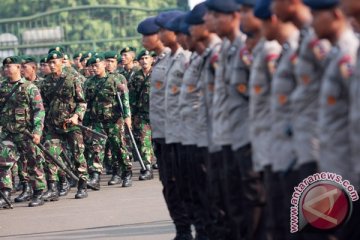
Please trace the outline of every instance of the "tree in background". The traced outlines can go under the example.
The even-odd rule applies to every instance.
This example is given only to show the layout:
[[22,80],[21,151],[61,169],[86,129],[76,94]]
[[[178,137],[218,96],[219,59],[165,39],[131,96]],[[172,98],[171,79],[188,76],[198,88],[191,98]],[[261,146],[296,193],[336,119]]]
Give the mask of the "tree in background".
[[[89,50],[94,50],[98,51],[110,49],[114,50],[118,50],[126,45],[130,45],[141,48],[139,40],[131,40],[123,42],[110,40],[115,39],[120,39],[126,37],[135,37],[139,36],[136,30],[137,23],[150,15],[155,15],[157,12],[146,12],[139,10],[133,10],[125,9],[121,10],[115,9],[105,9],[101,8],[82,11],[65,11],[57,14],[45,16],[38,19],[27,22],[16,23],[0,23],[0,32],[4,33],[7,32],[16,35],[22,44],[22,33],[27,30],[32,29],[52,28],[60,25],[65,32],[63,42],[80,42],[64,46],[70,54],[76,51]],[[8,0],[4,1],[0,1],[0,9],[2,9],[2,19],[7,18],[15,18],[31,16],[65,8],[72,8],[80,6],[113,5],[157,10],[169,8],[187,8],[187,0]],[[97,44],[91,43],[85,44],[80,41],[97,40]],[[36,41],[38,45],[42,41]],[[18,52],[23,54],[23,51]]]
[[143,7],[153,9],[158,9],[172,7],[177,6],[183,8],[187,8],[187,0],[8,0],[4,1],[0,1],[0,9],[2,9],[1,18],[9,18],[29,16],[35,14],[58,9],[69,7],[73,7],[87,5],[117,5],[124,6]]

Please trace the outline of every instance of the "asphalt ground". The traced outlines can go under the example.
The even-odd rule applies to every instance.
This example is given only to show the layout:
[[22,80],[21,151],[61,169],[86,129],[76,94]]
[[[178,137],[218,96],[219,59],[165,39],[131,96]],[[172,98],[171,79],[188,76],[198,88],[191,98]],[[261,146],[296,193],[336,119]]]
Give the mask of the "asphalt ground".
[[[79,200],[74,198],[77,189],[72,188],[68,195],[55,202],[46,202],[43,206],[31,208],[27,206],[29,203],[14,203],[14,209],[8,210],[0,210],[0,239],[7,239],[61,240],[76,239],[103,239],[140,240],[169,240],[174,238],[175,231],[163,198],[162,191],[162,186],[159,180],[157,171],[155,171],[155,179],[148,181],[138,181],[139,167],[135,162],[134,167],[133,186],[128,188],[123,188],[119,185],[112,186],[108,186],[107,183],[111,176],[107,175],[101,175],[101,191],[96,191],[88,190],[88,198]],[[12,195],[12,199],[20,193],[20,191]]]

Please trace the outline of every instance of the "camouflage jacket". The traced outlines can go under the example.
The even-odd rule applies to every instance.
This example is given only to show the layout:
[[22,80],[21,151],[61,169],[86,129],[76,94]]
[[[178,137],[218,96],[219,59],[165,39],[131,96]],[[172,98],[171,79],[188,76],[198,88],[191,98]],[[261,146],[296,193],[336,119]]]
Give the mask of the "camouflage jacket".
[[131,79],[135,73],[136,72],[142,69],[139,67],[134,66],[132,69],[128,70],[127,70],[124,68],[119,69],[118,73],[124,76],[128,83],[128,87],[129,87]]
[[133,76],[130,80],[132,84],[131,83],[131,88],[129,90],[130,107],[131,109],[132,115],[135,119],[135,117],[140,118],[144,120],[149,121],[149,104],[150,82],[150,73],[146,76],[142,70],[139,70],[135,72]]
[[8,132],[12,133],[16,133],[21,132],[25,130],[35,133],[41,136],[43,131],[44,124],[45,112],[42,98],[39,90],[33,83],[26,80],[22,78],[16,83],[10,83],[8,80],[0,82],[0,101],[2,105],[8,95],[18,83],[20,85],[17,89],[12,95],[4,106],[1,111],[0,125],[4,133]]
[[39,76],[36,76],[36,79],[33,81],[29,81],[32,82],[37,88],[38,86],[39,91],[41,89],[41,85],[43,80],[44,80],[44,78]]
[[90,113],[91,103],[90,105],[91,100],[94,96],[94,94],[96,87],[96,82],[94,79],[94,77],[90,77],[89,79],[88,77],[84,83],[84,91],[85,99],[87,103],[87,106],[85,114],[84,113],[83,125],[87,126],[91,125]]
[[[115,122],[121,117],[125,118],[130,117],[129,95],[128,90],[126,86],[126,82],[125,78],[121,75],[117,73],[112,73],[114,74],[107,73],[106,77],[102,78],[95,76],[88,79],[85,83],[85,92],[86,100],[88,105],[88,109],[85,120],[85,123],[88,124],[92,121]],[[122,115],[120,111],[120,107],[118,103],[116,95],[118,91],[121,92],[121,98],[123,106],[124,114]]]
[[77,70],[73,67],[71,67],[63,66],[63,72],[67,74],[71,74],[75,75],[79,79],[82,84],[84,84],[87,78],[83,75]]
[[[54,79],[52,74],[48,76],[41,85],[41,93],[44,100],[44,105],[47,113],[46,118],[46,124],[58,130],[64,130],[63,127],[65,120],[71,118],[75,114],[79,115],[79,120],[83,119],[86,109],[86,103],[83,89],[83,85],[79,77],[71,73],[63,72],[59,79]],[[72,127],[66,131],[73,131]]]

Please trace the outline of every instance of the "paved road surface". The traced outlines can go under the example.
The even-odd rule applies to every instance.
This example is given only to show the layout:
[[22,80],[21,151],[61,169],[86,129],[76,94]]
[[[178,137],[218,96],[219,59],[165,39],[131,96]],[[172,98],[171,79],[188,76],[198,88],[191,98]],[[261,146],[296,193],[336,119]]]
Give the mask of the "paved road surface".
[[107,186],[107,182],[110,176],[102,175],[101,191],[93,191],[89,190],[89,198],[81,200],[74,199],[76,190],[72,189],[68,196],[62,197],[60,201],[47,203],[41,207],[31,208],[27,207],[27,203],[14,204],[14,210],[0,210],[0,238],[3,239],[65,240],[74,239],[109,239],[132,240],[171,240],[174,236],[174,228],[168,214],[166,206],[162,196],[162,187],[157,174],[154,180],[141,182],[137,180],[138,174],[138,170],[134,170],[133,187],[127,188],[122,188],[118,185],[114,186]]

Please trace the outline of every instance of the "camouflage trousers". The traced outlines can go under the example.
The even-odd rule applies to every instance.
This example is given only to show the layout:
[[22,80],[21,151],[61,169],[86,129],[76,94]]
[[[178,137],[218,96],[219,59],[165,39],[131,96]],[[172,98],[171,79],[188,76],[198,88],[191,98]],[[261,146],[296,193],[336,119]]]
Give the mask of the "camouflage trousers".
[[[101,173],[103,169],[104,154],[104,149],[106,149],[105,145],[106,143],[106,139],[104,139],[89,132],[85,130],[83,132],[85,147],[86,158],[89,172],[97,172]],[[102,131],[97,131],[102,133],[104,132]],[[94,126],[89,126],[92,127]]]
[[[67,142],[61,142],[60,140],[52,139],[54,140],[50,140],[44,144],[49,151],[50,147],[46,146],[50,143],[51,144],[57,145],[53,147],[57,150],[55,155],[61,157],[57,158],[58,160],[64,163],[65,157],[68,158],[71,163],[71,167],[69,164],[64,164],[71,169],[74,173],[74,165],[71,159],[71,153],[70,148],[67,144]],[[46,175],[46,179],[49,181],[59,181],[59,177],[64,178],[66,177],[66,173],[61,169],[53,164],[53,163],[46,161],[44,165],[44,170]],[[61,150],[59,150],[58,146],[60,146],[61,144]]]
[[[16,152],[19,158],[27,159],[27,163],[26,170],[29,176],[30,182],[34,190],[42,190],[46,188],[46,181],[44,172],[43,165],[45,161],[44,157],[40,149],[33,143],[31,139],[21,134],[9,134],[1,140],[7,142],[12,142],[15,147],[16,145]],[[6,188],[12,188],[12,179],[9,183],[9,178],[12,178],[12,174],[11,169],[16,161],[11,164],[10,168],[5,167],[7,174],[3,177],[0,178],[3,185],[3,178],[6,183]]]
[[136,140],[138,148],[139,148],[140,154],[145,165],[149,165],[151,164],[154,157],[154,152],[152,144],[152,134],[150,125],[148,121],[145,121],[141,119],[134,118],[134,128],[133,130],[134,136]]
[[12,170],[16,164],[17,161],[19,157],[16,151],[16,149],[13,143],[9,141],[2,141],[4,142],[0,142],[0,188],[1,190],[6,188],[8,189],[12,189],[13,185],[12,178],[13,175]]
[[11,172],[13,179],[18,175],[20,174],[19,170],[20,171],[18,166],[18,162],[15,162],[12,167],[11,170]]
[[[76,130],[64,133],[58,133],[53,130],[47,133],[45,138],[45,142],[44,146],[51,154],[55,158],[64,163],[64,160],[61,155],[64,154],[70,158],[72,162],[75,167],[78,177],[88,181],[87,163],[84,154],[85,147],[82,133],[80,130]],[[58,181],[58,175],[64,175],[63,171],[56,165],[52,163],[51,159],[47,159],[47,165],[48,177],[47,175],[49,181]],[[67,146],[69,147],[70,153],[66,151]]]
[[30,180],[30,179],[29,175],[27,171],[28,161],[24,156],[20,156],[20,157],[17,163],[17,169],[20,182],[29,182]]
[[113,169],[120,168],[124,171],[125,170],[129,170],[133,167],[129,157],[129,153],[126,142],[125,135],[124,121],[122,119],[117,123],[109,123],[95,122],[93,125],[93,130],[108,136],[107,142],[103,139],[96,139],[93,141],[93,145],[91,153],[90,164],[91,164],[90,169],[93,171],[101,172],[103,168],[103,163],[105,152],[105,147],[107,143],[111,151],[111,157],[110,161]]

